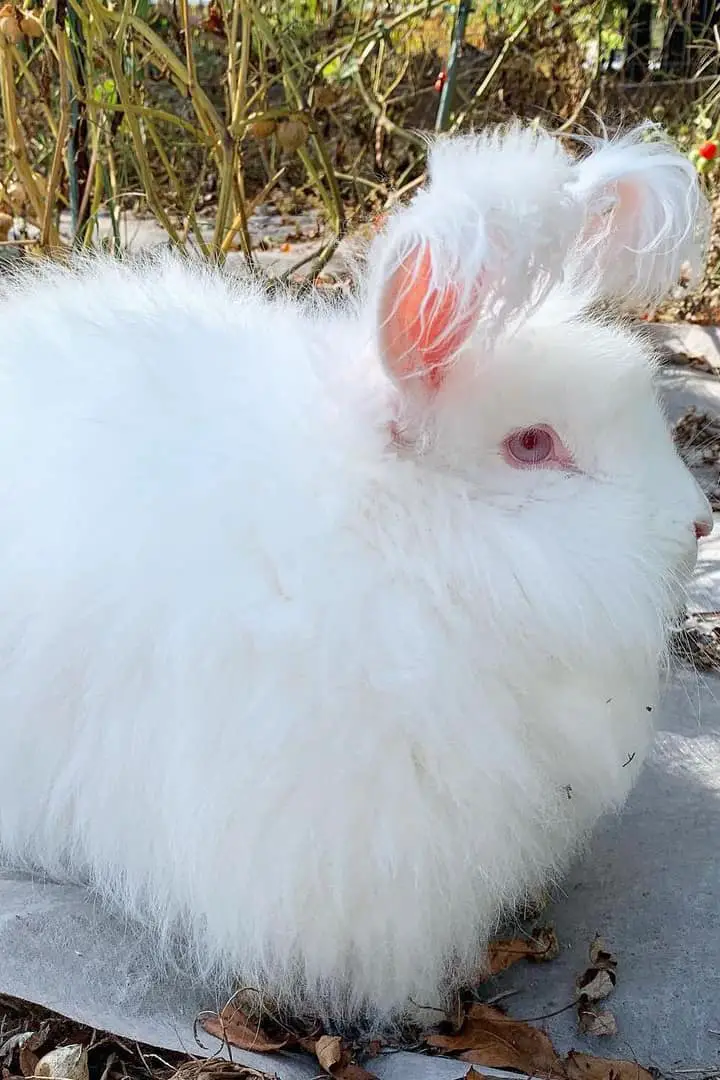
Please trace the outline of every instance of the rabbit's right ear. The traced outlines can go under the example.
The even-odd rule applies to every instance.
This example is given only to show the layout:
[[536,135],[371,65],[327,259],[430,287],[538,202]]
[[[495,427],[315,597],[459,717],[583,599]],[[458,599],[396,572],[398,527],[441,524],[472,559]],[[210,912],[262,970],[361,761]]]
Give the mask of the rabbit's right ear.
[[684,265],[696,271],[701,267],[709,229],[709,206],[700,186],[695,166],[649,122],[615,139],[586,139],[591,151],[574,165],[570,189],[585,209],[586,223],[572,261],[575,277],[598,299],[622,299],[625,303],[644,304],[661,299],[679,279]]

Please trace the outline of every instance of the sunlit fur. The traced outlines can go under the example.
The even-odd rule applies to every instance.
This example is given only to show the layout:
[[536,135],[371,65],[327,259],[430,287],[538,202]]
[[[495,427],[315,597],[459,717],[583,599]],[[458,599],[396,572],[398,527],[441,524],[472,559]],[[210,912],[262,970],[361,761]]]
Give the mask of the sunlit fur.
[[[637,336],[584,315],[605,285],[575,293],[559,280],[587,214],[567,197],[573,171],[543,136],[508,134],[508,169],[496,134],[491,172],[483,169],[483,143],[442,144],[429,190],[398,215],[370,254],[372,273],[347,311],[266,298],[257,287],[172,258],[123,265],[101,260],[28,274],[8,283],[0,307],[0,836],[7,858],[90,882],[121,911],[141,917],[165,945],[179,932],[197,972],[222,984],[231,976],[270,992],[290,1007],[317,1009],[335,1019],[385,1020],[412,1000],[431,1005],[475,970],[497,918],[537,885],[557,875],[603,811],[622,805],[648,745],[667,627],[697,553],[692,522],[708,508],[674,450],[653,390],[651,357]],[[409,230],[467,281],[486,265],[471,242],[473,231],[502,238],[491,250],[493,271],[508,289],[449,366],[442,388],[414,413],[413,440],[396,446],[391,433],[405,406],[405,385],[389,376],[375,346],[377,304]],[[510,429],[551,424],[574,455],[577,471],[513,470],[499,449]],[[538,300],[539,261],[556,284]],[[637,255],[615,246],[630,278]],[[673,186],[678,222],[691,203]],[[661,170],[646,180],[672,195]],[[558,221],[558,207],[566,207],[573,229]],[[655,251],[652,280],[664,274]]]

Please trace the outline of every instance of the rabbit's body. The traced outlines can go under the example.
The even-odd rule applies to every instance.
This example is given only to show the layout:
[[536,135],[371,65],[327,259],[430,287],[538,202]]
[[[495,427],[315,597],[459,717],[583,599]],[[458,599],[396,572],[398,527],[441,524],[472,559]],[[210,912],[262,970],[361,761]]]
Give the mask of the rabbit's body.
[[[386,1017],[411,998],[426,1003],[475,969],[498,915],[559,869],[603,811],[622,803],[648,744],[667,627],[695,557],[693,523],[707,511],[672,447],[653,391],[651,361],[637,338],[583,317],[584,300],[560,289],[500,333],[478,362],[456,365],[436,401],[421,453],[417,443],[418,407],[398,408],[398,388],[378,361],[372,309],[362,301],[348,311],[305,310],[173,259],[139,268],[102,262],[19,281],[0,304],[0,838],[7,856],[88,879],[161,932],[186,931],[201,968],[220,979],[232,974],[294,1003],[349,1017],[362,1008]],[[507,433],[549,420],[573,453],[572,468],[513,470],[498,449]]]

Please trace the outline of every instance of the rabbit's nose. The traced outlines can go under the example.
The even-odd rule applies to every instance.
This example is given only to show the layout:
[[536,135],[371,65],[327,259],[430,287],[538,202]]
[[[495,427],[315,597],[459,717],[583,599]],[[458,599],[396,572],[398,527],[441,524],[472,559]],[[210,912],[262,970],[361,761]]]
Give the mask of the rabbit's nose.
[[697,481],[698,480],[694,480],[695,487],[698,500],[696,504],[694,520],[694,532],[697,540],[703,539],[710,535],[713,530],[714,524],[714,520],[713,511],[709,500]]
[[708,536],[712,533],[714,524],[712,517],[704,517],[703,519],[694,521],[694,529],[696,538],[699,540]]

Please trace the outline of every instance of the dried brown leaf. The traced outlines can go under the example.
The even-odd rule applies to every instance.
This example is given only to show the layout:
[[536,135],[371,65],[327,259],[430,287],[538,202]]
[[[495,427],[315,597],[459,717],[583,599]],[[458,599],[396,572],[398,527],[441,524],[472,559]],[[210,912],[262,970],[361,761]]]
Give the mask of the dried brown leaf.
[[333,1068],[341,1063],[343,1056],[343,1047],[342,1038],[335,1036],[323,1035],[315,1042],[315,1054],[321,1067],[328,1072],[332,1072]]
[[512,1019],[493,1007],[481,1004],[473,1004],[468,1010],[464,1024],[458,1033],[449,1035],[430,1034],[425,1039],[429,1046],[452,1053],[459,1053],[462,1060],[489,1067],[512,1068],[531,1074],[541,1072],[547,1074],[556,1073],[561,1070],[561,1062],[549,1038],[545,1033],[525,1022]]
[[594,1036],[608,1036],[617,1034],[617,1023],[614,1014],[609,1010],[581,1008],[579,1012],[579,1028],[582,1033]]
[[535,962],[549,962],[557,958],[560,952],[560,947],[557,935],[553,927],[548,925],[536,928],[532,933],[534,950],[529,959]]
[[201,1022],[203,1029],[215,1037],[241,1049],[263,1053],[273,1052],[285,1048],[290,1041],[289,1036],[281,1037],[267,1035],[257,1022],[249,1020],[245,1013],[233,1006],[227,1006],[218,1014],[203,1018]]
[[495,975],[508,968],[520,960],[525,959],[536,962],[554,960],[559,954],[559,943],[554,929],[550,926],[535,928],[530,938],[520,938],[501,940],[489,943],[488,952],[489,974]]
[[34,1054],[41,1049],[48,1039],[50,1031],[50,1024],[45,1020],[38,1029],[19,1033],[11,1036],[3,1042],[0,1048],[0,1062],[11,1069],[16,1053],[19,1059],[21,1054],[25,1053],[25,1060],[29,1061],[28,1054]]
[[617,960],[607,947],[603,939],[597,934],[591,944],[589,950],[589,955],[592,967],[614,971],[617,967]]
[[79,1044],[74,1044],[56,1048],[42,1057],[37,1064],[34,1075],[49,1080],[89,1080],[87,1048]]
[[710,374],[717,374],[717,369],[704,354],[692,354],[685,351],[678,350],[671,353],[670,358],[673,363],[684,366],[688,366],[694,369]]
[[40,1059],[38,1055],[26,1045],[20,1048],[18,1056],[18,1062],[21,1074],[25,1077],[31,1077],[35,1075],[37,1066]]
[[355,1063],[349,1062],[333,1069],[332,1076],[339,1080],[377,1080],[376,1076]]
[[652,1080],[652,1074],[634,1062],[628,1061],[597,1058],[586,1054],[570,1052],[563,1063],[567,1080]]
[[298,1040],[293,1040],[293,1046],[297,1045],[297,1047],[314,1056],[315,1056],[315,1048],[317,1040],[317,1036],[301,1036],[296,1039]]
[[505,970],[517,962],[532,955],[534,951],[533,943],[523,939],[508,939],[491,942],[488,947],[487,955],[490,975],[495,975]]
[[604,968],[589,967],[578,980],[578,989],[583,999],[588,1002],[594,1002],[602,1000],[610,995],[615,988],[616,980],[615,972]]

